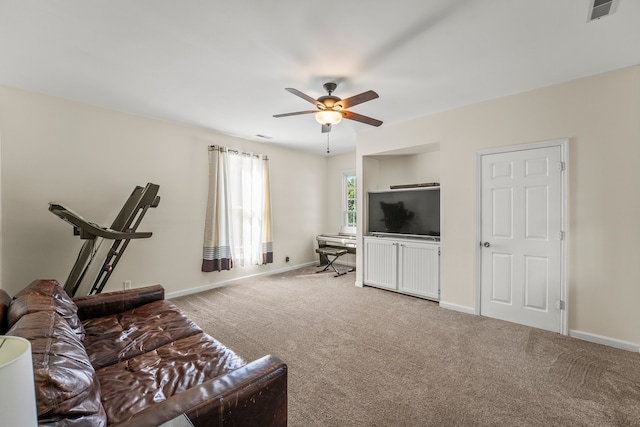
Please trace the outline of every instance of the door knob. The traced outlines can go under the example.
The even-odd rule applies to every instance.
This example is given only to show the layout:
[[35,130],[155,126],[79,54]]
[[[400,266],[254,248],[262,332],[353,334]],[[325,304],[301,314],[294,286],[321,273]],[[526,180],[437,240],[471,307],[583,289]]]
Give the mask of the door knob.
[[484,241],[483,246],[488,248],[489,246],[490,248],[490,244],[489,242],[485,242]]

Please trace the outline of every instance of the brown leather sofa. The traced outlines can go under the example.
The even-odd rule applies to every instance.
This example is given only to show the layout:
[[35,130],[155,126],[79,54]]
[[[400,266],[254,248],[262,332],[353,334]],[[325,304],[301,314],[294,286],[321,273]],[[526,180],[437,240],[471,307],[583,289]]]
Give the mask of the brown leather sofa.
[[164,298],[164,290],[160,285],[71,299],[55,280],[36,280],[12,298],[0,289],[0,333],[23,337],[31,341],[39,423],[43,425],[88,426],[157,426],[186,415],[194,426],[287,426],[287,366],[276,357],[266,356],[248,363],[222,344],[204,332],[172,303]]

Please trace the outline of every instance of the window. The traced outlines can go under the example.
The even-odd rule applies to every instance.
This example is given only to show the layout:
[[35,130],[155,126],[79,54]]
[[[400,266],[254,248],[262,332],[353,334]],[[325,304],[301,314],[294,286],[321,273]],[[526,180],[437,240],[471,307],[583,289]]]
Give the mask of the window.
[[355,228],[357,224],[357,203],[356,180],[356,173],[353,169],[349,171],[344,171],[343,174],[342,184],[343,190],[343,218],[342,222],[343,227]]

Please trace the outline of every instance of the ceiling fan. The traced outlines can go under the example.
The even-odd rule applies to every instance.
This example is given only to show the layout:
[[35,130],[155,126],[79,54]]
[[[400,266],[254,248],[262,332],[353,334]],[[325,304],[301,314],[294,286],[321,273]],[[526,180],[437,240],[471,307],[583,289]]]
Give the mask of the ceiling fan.
[[315,99],[293,88],[284,88],[289,92],[311,103],[317,107],[317,110],[308,110],[274,115],[275,118],[297,115],[315,113],[317,121],[322,124],[322,133],[331,132],[331,126],[340,122],[344,116],[344,118],[356,121],[378,127],[384,122],[367,116],[348,111],[347,108],[378,98],[378,94],[372,90],[344,99],[332,95],[338,84],[331,82],[322,85],[329,94]]

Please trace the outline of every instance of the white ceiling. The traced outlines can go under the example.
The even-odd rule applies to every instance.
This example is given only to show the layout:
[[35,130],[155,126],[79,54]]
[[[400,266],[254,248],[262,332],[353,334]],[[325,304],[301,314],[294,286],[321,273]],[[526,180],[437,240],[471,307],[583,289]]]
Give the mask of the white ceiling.
[[[392,1],[338,0],[251,0],[0,0],[0,84],[28,89],[137,114],[199,126],[235,136],[324,155],[327,142],[312,114],[273,119],[273,114],[313,109],[312,105],[284,90],[291,86],[315,98],[324,94],[322,84],[330,80],[340,82],[334,95],[345,98],[373,88],[381,98],[353,107],[352,111],[385,121],[383,126],[450,109],[629,66],[640,64],[640,0],[620,0],[615,14],[587,24],[587,16],[592,0],[398,0]],[[343,119],[330,134],[331,152],[335,154],[355,150],[356,133],[377,130],[364,124]],[[272,136],[267,142],[258,135]]]

